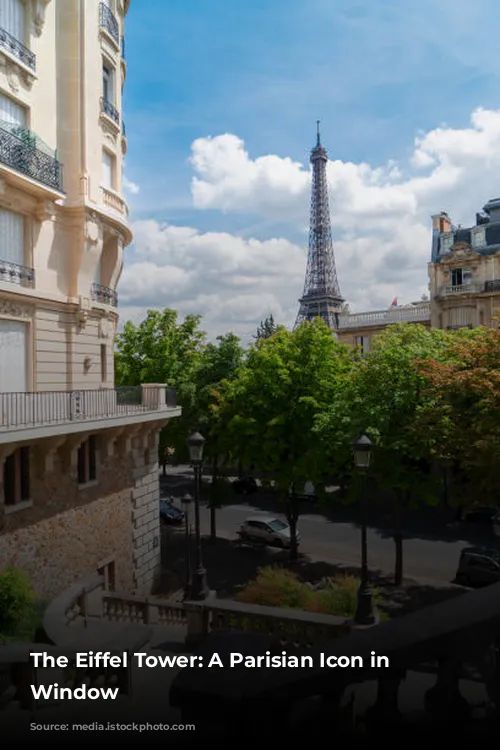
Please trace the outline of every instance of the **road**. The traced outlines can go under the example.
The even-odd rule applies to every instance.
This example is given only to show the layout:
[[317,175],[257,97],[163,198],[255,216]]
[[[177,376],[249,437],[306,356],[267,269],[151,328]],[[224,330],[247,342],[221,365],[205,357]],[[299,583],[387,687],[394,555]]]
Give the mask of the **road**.
[[[301,552],[324,560],[337,559],[350,563],[359,564],[360,556],[360,530],[353,523],[333,523],[320,514],[301,515],[298,526],[301,536]],[[450,582],[455,576],[460,553],[463,548],[471,544],[466,541],[445,542],[437,540],[415,539],[404,539],[404,571],[406,577],[424,578]],[[217,510],[217,535],[223,538],[236,538],[236,531],[245,518],[252,515],[262,515],[263,511],[248,505],[231,505]],[[394,566],[394,541],[390,538],[384,538],[377,530],[368,529],[368,558],[370,567],[390,572]],[[201,508],[201,525],[202,533],[209,534],[209,511],[205,508]],[[284,516],[277,514],[281,519],[286,520]]]
[[[360,556],[360,530],[354,523],[333,521],[321,514],[320,508],[313,512],[300,516],[298,526],[301,536],[301,552],[325,560],[336,559],[348,563],[359,564]],[[449,541],[437,538],[404,538],[404,573],[406,577],[422,578],[448,582],[454,579],[461,551],[464,547],[471,546],[471,542],[464,539],[457,539],[457,535],[443,533],[444,537],[449,536]],[[222,538],[234,539],[240,524],[249,516],[266,514],[261,508],[253,506],[251,498],[245,503],[243,499],[217,510],[217,535]],[[389,530],[377,528],[368,528],[368,561],[370,567],[387,572],[393,571],[395,546]],[[184,480],[190,481],[190,472],[180,467],[172,473],[172,495],[180,497],[185,489]],[[201,529],[204,534],[209,534],[209,510],[203,505],[200,510]],[[275,516],[286,520],[282,513]]]

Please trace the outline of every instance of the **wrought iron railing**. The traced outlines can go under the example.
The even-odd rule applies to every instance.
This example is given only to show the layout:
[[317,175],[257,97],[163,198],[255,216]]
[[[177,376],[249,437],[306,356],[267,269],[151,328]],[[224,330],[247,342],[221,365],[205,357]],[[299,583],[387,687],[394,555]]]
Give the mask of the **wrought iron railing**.
[[40,427],[75,422],[116,418],[144,413],[161,411],[176,406],[176,394],[175,389],[159,385],[144,385],[139,386],[111,389],[68,391],[26,392],[0,393],[0,432],[17,429]]
[[63,171],[61,163],[53,156],[41,150],[35,145],[37,141],[35,136],[28,131],[20,129],[18,136],[4,127],[0,127],[0,162],[11,168],[24,174],[29,177],[58,191],[63,191]]
[[500,292],[500,279],[496,279],[494,280],[487,281],[485,282],[484,291],[487,292]]
[[13,283],[23,287],[34,288],[35,284],[35,273],[34,269],[13,263],[12,262],[0,259],[0,281]]
[[110,305],[116,307],[118,304],[118,297],[116,291],[108,287],[94,283],[91,290],[92,298],[93,300],[101,303]]
[[0,27],[0,47],[7,51],[32,70],[36,72],[36,55],[21,42],[4,29]]
[[126,50],[125,43],[125,37],[122,37],[121,40],[121,59],[125,61],[126,57],[125,50]]
[[101,111],[105,114],[111,119],[118,125],[120,125],[120,116],[118,111],[114,105],[110,101],[104,97],[101,97]]
[[120,45],[119,23],[111,10],[106,4],[101,2],[100,5],[100,25],[113,39],[117,45]]
[[126,137],[126,128],[124,120],[122,118],[121,129],[122,135],[125,139]]

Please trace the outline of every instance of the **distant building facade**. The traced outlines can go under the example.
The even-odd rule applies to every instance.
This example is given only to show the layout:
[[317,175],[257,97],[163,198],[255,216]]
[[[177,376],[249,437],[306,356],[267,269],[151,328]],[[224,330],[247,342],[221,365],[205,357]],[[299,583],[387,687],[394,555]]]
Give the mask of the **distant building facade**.
[[431,301],[431,325],[446,329],[456,329],[464,327],[493,326],[500,313],[500,198],[490,200],[484,207],[482,213],[476,214],[476,224],[470,228],[455,227],[446,213],[433,216],[432,254],[429,270]]
[[127,146],[122,110],[122,93],[126,76],[124,23],[130,0],[37,0],[1,0],[0,38],[0,566],[11,563],[28,571],[39,594],[47,599],[87,574],[101,572],[110,587],[139,592],[149,592],[160,569],[157,445],[160,428],[180,413],[172,394],[163,384],[147,384],[139,388],[114,389],[113,349],[117,323],[117,286],[123,267],[123,250],[132,240],[126,200],[123,194],[123,159]]
[[359,347],[363,353],[367,353],[371,348],[374,340],[389,325],[403,322],[416,323],[430,327],[430,301],[421,301],[406,305],[391,307],[387,309],[360,313],[345,313],[339,317],[339,342]]

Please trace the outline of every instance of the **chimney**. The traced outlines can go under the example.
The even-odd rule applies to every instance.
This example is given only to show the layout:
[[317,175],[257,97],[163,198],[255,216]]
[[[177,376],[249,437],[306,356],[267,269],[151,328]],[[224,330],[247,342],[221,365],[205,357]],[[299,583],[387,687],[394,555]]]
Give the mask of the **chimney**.
[[451,219],[445,211],[443,211],[439,214],[432,216],[433,224],[433,229],[437,230],[441,233],[450,232],[452,228]]

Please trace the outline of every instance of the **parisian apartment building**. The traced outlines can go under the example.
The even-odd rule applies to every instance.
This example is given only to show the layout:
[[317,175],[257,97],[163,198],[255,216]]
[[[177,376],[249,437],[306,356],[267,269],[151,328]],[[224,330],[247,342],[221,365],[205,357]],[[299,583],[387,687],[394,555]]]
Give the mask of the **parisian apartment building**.
[[13,565],[27,570],[40,596],[48,599],[86,575],[101,574],[109,588],[138,593],[150,593],[160,570],[157,448],[159,430],[181,413],[167,384],[144,384],[138,388],[114,389],[113,349],[117,326],[118,285],[126,249],[132,240],[127,202],[123,192],[123,164],[128,145],[121,101],[127,77],[125,50],[126,18],[130,0],[0,0],[0,566]]
[[446,211],[432,216],[432,245],[428,267],[429,283],[429,295],[427,299],[401,306],[395,305],[383,310],[355,313],[345,313],[339,319],[339,338],[341,342],[360,347],[362,352],[369,352],[374,340],[388,325],[400,322],[418,323],[424,326],[452,330],[482,326],[498,326],[500,322],[500,198],[489,200],[480,212],[476,213],[475,224],[469,228],[454,224]]

